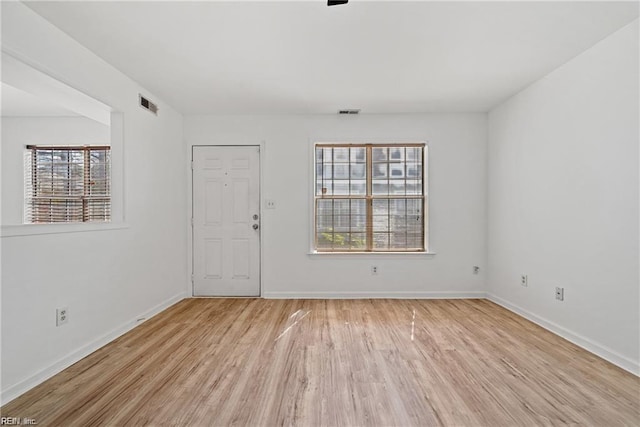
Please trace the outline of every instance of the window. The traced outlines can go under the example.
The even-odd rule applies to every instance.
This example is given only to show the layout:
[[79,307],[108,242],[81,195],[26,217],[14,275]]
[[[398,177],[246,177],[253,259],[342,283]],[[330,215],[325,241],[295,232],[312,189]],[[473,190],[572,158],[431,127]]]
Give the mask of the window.
[[25,165],[25,223],[95,222],[109,221],[111,214],[110,179],[110,146],[33,146],[29,145],[27,149]]
[[425,143],[403,144],[320,144],[315,145],[315,248],[317,252],[426,252],[425,214],[426,210],[425,180],[426,148]]

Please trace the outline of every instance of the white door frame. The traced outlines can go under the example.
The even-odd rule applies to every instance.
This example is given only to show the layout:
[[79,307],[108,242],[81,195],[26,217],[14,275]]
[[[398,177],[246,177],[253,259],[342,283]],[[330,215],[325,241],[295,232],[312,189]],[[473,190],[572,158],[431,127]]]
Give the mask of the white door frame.
[[264,263],[263,248],[265,243],[263,230],[267,222],[264,216],[264,209],[263,202],[265,169],[263,160],[266,153],[266,142],[263,140],[257,143],[237,143],[187,144],[187,148],[188,152],[187,156],[188,162],[187,170],[188,176],[187,183],[188,207],[187,230],[187,263],[188,267],[186,285],[186,294],[194,298],[193,276],[194,268],[193,243],[193,231],[192,222],[194,209],[193,208],[193,155],[194,147],[206,147],[213,146],[217,147],[232,146],[244,147],[249,146],[259,147],[259,163],[260,167],[259,176],[260,183],[259,202],[260,227],[259,229],[260,247],[259,251],[260,255],[259,294],[258,298],[262,298],[264,293],[262,280],[264,268]]

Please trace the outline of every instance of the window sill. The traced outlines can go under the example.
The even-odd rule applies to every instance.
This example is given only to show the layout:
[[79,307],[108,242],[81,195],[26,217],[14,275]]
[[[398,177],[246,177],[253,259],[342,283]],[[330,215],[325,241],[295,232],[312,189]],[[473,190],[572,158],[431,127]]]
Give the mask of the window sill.
[[88,232],[125,229],[129,227],[125,222],[113,223],[76,223],[72,224],[68,223],[54,224],[35,224],[7,225],[1,227],[0,238],[11,237],[38,235],[67,233]]
[[312,257],[318,256],[321,257],[325,257],[336,256],[340,257],[345,256],[361,256],[366,257],[371,255],[376,256],[385,256],[400,257],[398,256],[420,257],[424,256],[428,257],[432,257],[437,254],[434,252],[323,252],[311,251],[307,254]]

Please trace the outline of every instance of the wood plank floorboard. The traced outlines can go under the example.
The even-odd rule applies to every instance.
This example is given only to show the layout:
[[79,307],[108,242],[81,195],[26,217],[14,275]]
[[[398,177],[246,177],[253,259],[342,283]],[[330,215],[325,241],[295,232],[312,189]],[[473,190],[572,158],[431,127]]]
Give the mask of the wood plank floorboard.
[[253,299],[186,299],[85,358],[1,408],[2,416],[35,418],[39,426],[455,426],[531,426],[537,425],[640,426],[640,379],[487,300],[275,300]]

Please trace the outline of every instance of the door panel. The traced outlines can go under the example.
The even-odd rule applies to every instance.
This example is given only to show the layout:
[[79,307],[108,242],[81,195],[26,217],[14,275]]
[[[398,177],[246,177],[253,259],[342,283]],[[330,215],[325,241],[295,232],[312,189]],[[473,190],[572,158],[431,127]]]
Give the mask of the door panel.
[[193,296],[260,296],[259,171],[259,146],[207,146],[209,147],[193,147]]
[[206,264],[204,269],[205,279],[222,279],[222,239],[205,239],[205,250],[204,259]]
[[223,190],[223,184],[221,180],[208,180],[205,185],[206,185],[205,191],[203,196],[205,200],[205,225],[219,225],[222,221],[222,204],[217,201],[222,200]]

